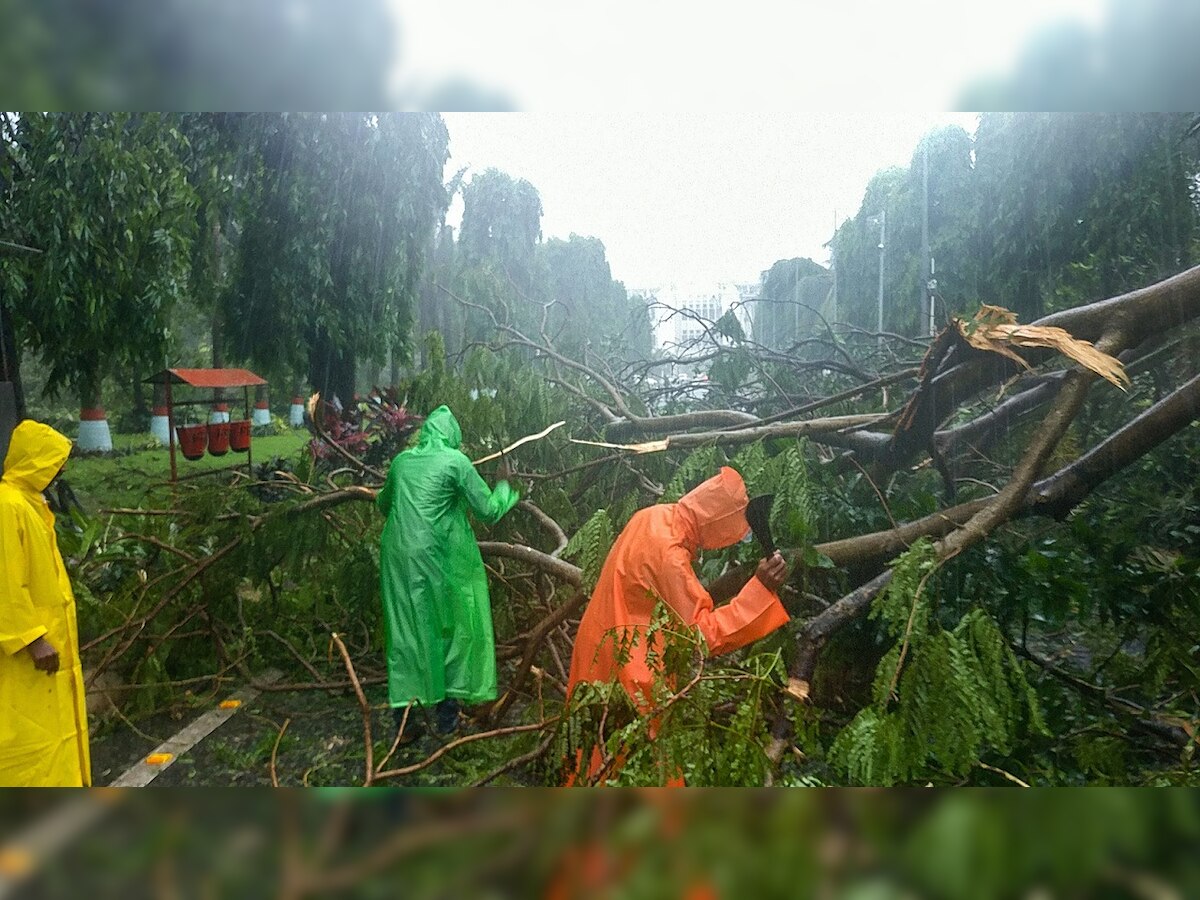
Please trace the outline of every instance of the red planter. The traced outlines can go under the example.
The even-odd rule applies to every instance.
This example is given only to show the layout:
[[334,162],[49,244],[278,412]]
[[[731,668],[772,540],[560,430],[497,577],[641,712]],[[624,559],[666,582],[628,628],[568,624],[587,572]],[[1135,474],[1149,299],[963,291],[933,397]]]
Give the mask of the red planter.
[[229,447],[236,452],[248,452],[250,448],[251,434],[251,420],[238,420],[228,423],[229,431]]
[[185,458],[189,460],[196,460],[203,457],[208,439],[208,426],[202,425],[177,426],[176,430],[178,435],[180,448]]
[[224,455],[228,452],[230,444],[230,423],[211,423],[207,425],[208,435],[208,451],[211,455],[218,456]]

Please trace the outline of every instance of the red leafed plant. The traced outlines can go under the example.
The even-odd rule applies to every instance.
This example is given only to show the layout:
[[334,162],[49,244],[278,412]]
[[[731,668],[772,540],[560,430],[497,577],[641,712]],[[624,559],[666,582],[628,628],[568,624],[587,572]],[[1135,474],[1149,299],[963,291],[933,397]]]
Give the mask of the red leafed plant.
[[[372,466],[386,465],[394,455],[404,449],[410,437],[422,424],[424,418],[408,411],[404,400],[399,399],[395,388],[381,389],[375,388],[365,397],[356,396],[353,403],[348,405],[320,400],[309,406],[322,433],[343,450]],[[335,463],[342,458],[319,434],[310,441],[309,449],[316,463]]]

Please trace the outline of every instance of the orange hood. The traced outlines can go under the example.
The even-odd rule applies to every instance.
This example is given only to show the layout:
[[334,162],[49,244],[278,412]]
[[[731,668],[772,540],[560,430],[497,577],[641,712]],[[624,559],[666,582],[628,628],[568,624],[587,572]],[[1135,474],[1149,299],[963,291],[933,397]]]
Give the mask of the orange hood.
[[717,475],[703,482],[681,498],[677,505],[679,519],[689,543],[706,550],[722,549],[738,542],[749,533],[750,527],[745,515],[745,510],[748,504],[748,495],[741,474],[729,467],[722,467]]

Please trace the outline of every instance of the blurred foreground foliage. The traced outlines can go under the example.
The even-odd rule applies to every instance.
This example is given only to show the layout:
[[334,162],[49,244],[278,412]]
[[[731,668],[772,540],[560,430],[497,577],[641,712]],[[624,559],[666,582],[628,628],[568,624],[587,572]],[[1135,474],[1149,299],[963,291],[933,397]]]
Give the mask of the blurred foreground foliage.
[[77,896],[81,891],[142,896],[276,896],[290,900],[316,896],[437,898],[454,896],[519,897],[825,897],[840,900],[923,897],[950,900],[999,900],[1012,897],[1181,898],[1200,892],[1200,800],[1194,792],[1159,792],[1120,789],[1098,792],[797,791],[793,792],[643,791],[594,793],[378,791],[360,795],[226,790],[63,794],[0,793],[0,847],[10,860],[26,846],[34,825],[54,819],[71,836],[25,872],[33,878],[25,897]]

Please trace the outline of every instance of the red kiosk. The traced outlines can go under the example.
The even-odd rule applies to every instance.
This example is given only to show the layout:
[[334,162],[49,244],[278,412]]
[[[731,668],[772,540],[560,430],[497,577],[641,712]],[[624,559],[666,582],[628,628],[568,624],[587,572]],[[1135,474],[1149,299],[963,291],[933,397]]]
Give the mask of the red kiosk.
[[[223,368],[194,369],[168,368],[146,379],[146,383],[165,385],[171,471],[171,482],[187,479],[239,467],[242,463],[209,469],[180,478],[177,474],[176,451],[176,434],[181,451],[187,459],[200,459],[206,451],[211,455],[221,456],[231,450],[238,453],[245,452],[247,472],[253,477],[251,445],[251,421],[250,388],[268,383],[250,370]],[[217,395],[199,399],[175,400],[172,389],[175,384],[211,390],[243,388],[245,405],[245,419],[237,421],[180,426],[177,431],[175,421],[175,408],[183,406],[211,406],[221,401]]]

